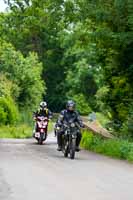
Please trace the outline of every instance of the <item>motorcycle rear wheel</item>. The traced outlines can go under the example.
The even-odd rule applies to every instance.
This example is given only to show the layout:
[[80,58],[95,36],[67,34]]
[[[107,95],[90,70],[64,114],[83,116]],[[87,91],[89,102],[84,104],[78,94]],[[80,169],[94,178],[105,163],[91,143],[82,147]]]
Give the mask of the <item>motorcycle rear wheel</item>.
[[41,146],[43,143],[43,135],[44,134],[40,133],[40,137],[38,142]]

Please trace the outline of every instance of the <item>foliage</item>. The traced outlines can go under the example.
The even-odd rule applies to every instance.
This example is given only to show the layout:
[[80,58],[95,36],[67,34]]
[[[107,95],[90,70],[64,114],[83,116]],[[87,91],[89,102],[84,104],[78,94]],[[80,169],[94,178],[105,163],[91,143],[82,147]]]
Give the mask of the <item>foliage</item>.
[[[100,74],[100,78],[98,82],[98,85],[100,89],[97,94],[98,99],[97,103],[100,104],[100,108],[110,112],[112,117],[113,123],[115,128],[119,131],[123,124],[127,118],[132,100],[133,96],[132,89],[132,71],[133,73],[132,66],[132,56],[133,52],[131,47],[133,43],[133,31],[132,27],[133,21],[133,12],[132,14],[133,3],[132,1],[120,0],[113,1],[113,0],[107,2],[103,0],[89,1],[84,0],[81,2],[77,2],[78,6],[79,6],[81,30],[78,35],[82,32],[82,37],[80,37],[80,46],[82,43],[82,49],[84,46],[87,53],[87,44],[91,47],[94,53],[96,60],[95,66]],[[104,92],[106,93],[104,97]]]
[[[36,105],[38,104],[42,97],[42,93],[45,92],[45,88],[40,76],[41,74],[41,69],[42,71],[41,65],[38,61],[37,55],[33,54],[35,53],[30,53],[29,56],[25,57],[18,51],[15,51],[15,50],[11,44],[8,44],[2,41],[1,40],[0,55],[0,59],[1,63],[0,68],[1,73],[5,75],[9,81],[3,79],[2,81],[9,87],[5,88],[3,83],[3,85],[6,95],[12,95],[13,97],[21,107],[23,106],[27,107],[28,106],[31,108]],[[9,92],[10,89],[10,94]]]
[[10,98],[0,97],[0,124],[5,124],[5,125],[9,124],[13,124],[17,122],[19,117],[18,114],[18,110],[15,104],[14,105],[14,101]]
[[96,96],[96,101],[99,108],[99,111],[107,113],[105,112],[109,110],[109,109],[105,103],[105,101],[109,92],[109,88],[106,86],[101,86],[103,87],[99,88],[95,96]]
[[[84,97],[84,99],[87,99],[87,102],[89,106],[95,109],[96,106],[95,101],[95,96],[94,96],[97,90],[97,82],[95,78],[98,72],[96,70],[95,65],[96,63],[94,59],[94,53],[92,49],[88,44],[88,46],[80,45],[81,39],[79,35],[79,27],[81,30],[80,24],[77,24],[70,37],[70,33],[66,34],[65,35],[66,39],[65,37],[64,39],[62,35],[60,39],[63,44],[61,45],[66,48],[65,50],[65,54],[63,60],[63,62],[67,65],[66,72],[66,81],[65,83],[67,91],[66,95],[68,97],[79,94],[81,93]],[[70,46],[68,45],[71,44]],[[68,46],[67,48],[65,47]]]
[[114,139],[103,139],[102,137],[94,135],[93,134],[92,132],[84,131],[83,134],[81,144],[82,147],[88,150],[95,151],[93,152],[99,153],[116,158],[130,160],[128,161],[133,161],[133,153],[132,155],[133,149],[133,143],[130,142],[126,140]]
[[123,124],[122,129],[121,127],[121,131],[123,138],[126,137],[131,138],[129,139],[133,139],[133,104],[131,104],[128,115],[127,114],[127,118]]
[[128,154],[127,159],[129,162],[133,162],[133,150],[131,150]]
[[77,94],[79,95],[75,95],[71,98],[76,102],[76,108],[79,112],[79,113],[83,115],[87,115],[92,111],[87,102],[87,101],[83,95],[84,94]]
[[5,74],[1,74],[0,77],[0,96],[3,97],[3,96],[6,97],[10,97],[14,99],[14,100],[18,97],[19,91],[19,89],[17,85],[11,81],[7,79],[6,75]]
[[110,121],[110,113],[106,113],[108,114],[106,116],[105,114],[101,112],[97,112],[96,115],[97,121],[104,127],[108,126],[107,125]]
[[19,124],[28,124],[29,126],[33,126],[34,122],[33,121],[33,112],[35,112],[29,109],[24,110],[26,109],[21,109],[20,112],[20,119],[18,123]]

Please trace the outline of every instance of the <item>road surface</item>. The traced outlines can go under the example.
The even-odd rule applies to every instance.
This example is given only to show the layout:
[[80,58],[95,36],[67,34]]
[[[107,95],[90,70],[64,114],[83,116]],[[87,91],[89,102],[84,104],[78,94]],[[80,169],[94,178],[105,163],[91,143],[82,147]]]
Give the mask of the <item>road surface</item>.
[[83,150],[75,155],[77,159],[73,160],[63,157],[62,153],[56,151],[56,140],[51,134],[44,145],[41,146],[37,145],[35,139],[21,139],[17,140],[11,139],[1,139],[0,142],[0,200],[133,200],[133,165],[129,164],[124,161],[115,160]]

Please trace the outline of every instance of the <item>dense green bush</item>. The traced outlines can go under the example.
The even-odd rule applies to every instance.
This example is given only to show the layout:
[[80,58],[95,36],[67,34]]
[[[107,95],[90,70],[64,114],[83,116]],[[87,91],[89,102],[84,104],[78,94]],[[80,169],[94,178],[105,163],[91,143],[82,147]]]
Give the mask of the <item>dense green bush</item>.
[[6,124],[4,125],[11,124],[15,124],[17,121],[19,117],[18,112],[18,110],[14,102],[11,98],[0,97],[0,124]]

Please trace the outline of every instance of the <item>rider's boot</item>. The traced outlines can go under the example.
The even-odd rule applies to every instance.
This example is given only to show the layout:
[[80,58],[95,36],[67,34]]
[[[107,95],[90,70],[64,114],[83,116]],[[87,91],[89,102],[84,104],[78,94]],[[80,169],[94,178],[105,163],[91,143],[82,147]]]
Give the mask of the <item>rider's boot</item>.
[[78,153],[80,150],[79,146],[80,144],[81,138],[81,136],[82,138],[81,133],[79,133],[76,140],[76,149],[75,149]]
[[61,146],[58,146],[57,151],[61,151],[62,150]]
[[78,145],[77,147],[76,145],[76,149],[74,149],[78,152],[81,150]]

